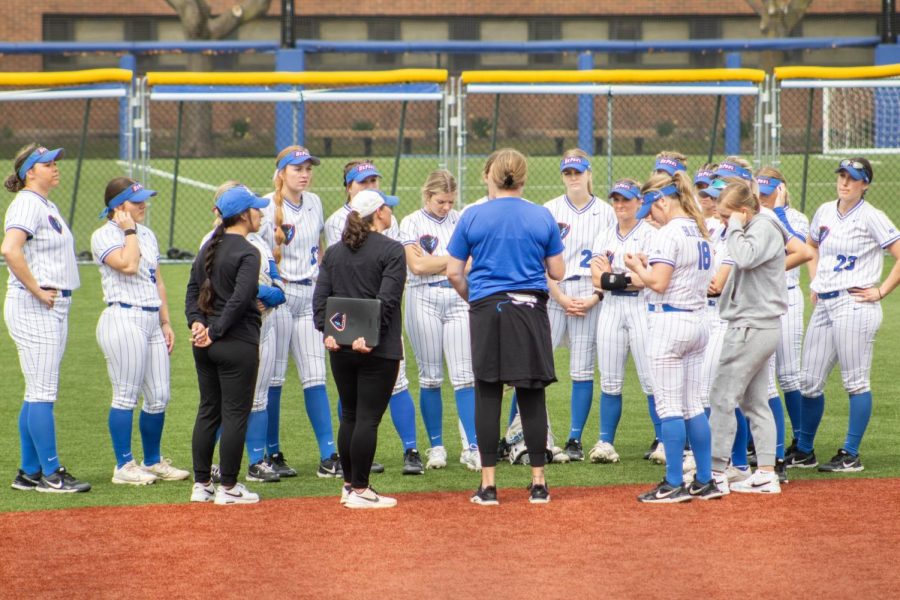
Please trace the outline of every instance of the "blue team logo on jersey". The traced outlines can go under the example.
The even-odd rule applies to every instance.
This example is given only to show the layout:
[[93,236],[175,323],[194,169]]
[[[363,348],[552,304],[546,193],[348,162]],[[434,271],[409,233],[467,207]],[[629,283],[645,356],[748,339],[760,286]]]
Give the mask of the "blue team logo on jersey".
[[605,254],[607,259],[611,266],[614,261],[615,253],[611,251],[607,251]]
[[430,254],[432,255],[437,248],[439,240],[436,236],[428,235],[424,235],[419,238],[419,243],[422,248],[423,249]]
[[48,221],[51,226],[58,234],[62,234],[63,231],[61,223],[52,215],[48,215]]
[[341,332],[346,328],[347,322],[347,318],[346,314],[338,312],[330,317],[330,321],[332,325],[336,331]]
[[820,226],[819,231],[819,245],[823,242],[830,232],[830,229],[826,226]]
[[560,222],[557,223],[559,229],[560,235],[562,239],[565,239],[569,233],[571,228],[569,224]]
[[283,224],[281,227],[283,233],[285,237],[284,245],[289,245],[294,238],[296,231],[294,225],[290,224]]

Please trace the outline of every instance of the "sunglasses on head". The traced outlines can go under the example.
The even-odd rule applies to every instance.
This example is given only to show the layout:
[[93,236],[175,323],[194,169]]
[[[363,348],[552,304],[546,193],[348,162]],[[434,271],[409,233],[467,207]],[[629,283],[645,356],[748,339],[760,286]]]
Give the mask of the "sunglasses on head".
[[845,159],[840,162],[839,167],[842,168],[847,168],[849,167],[858,170],[865,170],[865,166],[860,161],[856,161],[849,159]]

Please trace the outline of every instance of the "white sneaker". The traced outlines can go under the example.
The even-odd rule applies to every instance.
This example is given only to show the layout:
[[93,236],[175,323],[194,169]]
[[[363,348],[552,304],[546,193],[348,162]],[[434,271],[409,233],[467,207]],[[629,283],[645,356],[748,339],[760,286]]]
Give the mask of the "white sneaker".
[[343,483],[342,486],[341,496],[340,503],[341,505],[345,505],[350,494],[352,490],[350,484]]
[[426,467],[428,469],[439,469],[447,467],[447,452],[444,446],[434,446],[434,447],[427,449],[425,453],[427,458]]
[[666,460],[665,449],[663,444],[661,441],[647,459],[653,463],[659,465],[666,465]]
[[752,476],[752,472],[749,466],[740,467],[736,467],[729,465],[725,472],[729,484],[746,480]]
[[481,471],[482,466],[481,463],[480,454],[477,447],[473,445],[469,448],[463,450],[460,456],[460,463],[465,465],[470,471],[474,471],[476,472]]
[[696,464],[693,453],[693,452],[689,450],[684,452],[683,457],[683,472],[685,473],[696,470]]
[[589,458],[592,463],[601,463],[605,464],[618,463],[620,459],[619,455],[612,444],[601,440],[594,445],[589,452]]
[[226,489],[224,485],[219,485],[216,489],[214,502],[218,505],[245,504],[251,504],[259,502],[259,495],[250,491],[242,483],[236,483],[232,488]]
[[727,476],[727,471],[721,473],[713,472],[713,477],[715,481],[717,487],[720,492],[724,495],[730,494],[729,483]]
[[779,494],[781,489],[777,473],[756,470],[750,477],[742,481],[732,483],[730,486],[731,491],[742,493],[773,494]]
[[115,467],[112,479],[112,484],[126,484],[138,486],[152,484],[158,479],[156,475],[141,468],[133,460],[119,467]]
[[349,492],[347,499],[344,505],[350,509],[374,509],[391,508],[397,506],[397,499],[380,495],[370,487],[360,493],[354,490]]
[[191,502],[210,502],[214,500],[216,492],[214,485],[211,482],[207,484],[197,483],[193,483],[192,493],[190,499]]
[[188,471],[171,466],[171,459],[160,457],[160,461],[153,465],[148,466],[142,463],[140,467],[151,473],[161,480],[168,481],[177,481],[186,479],[191,475]]
[[562,464],[569,463],[571,459],[567,453],[563,449],[558,446],[552,446],[550,449],[552,457],[551,462],[555,464]]

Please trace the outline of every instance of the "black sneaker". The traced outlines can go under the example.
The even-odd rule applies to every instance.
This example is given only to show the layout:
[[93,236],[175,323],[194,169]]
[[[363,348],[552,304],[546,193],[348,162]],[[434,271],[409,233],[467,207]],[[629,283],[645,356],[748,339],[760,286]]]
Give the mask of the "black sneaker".
[[797,438],[792,438],[792,442],[785,450],[785,458],[786,460],[793,454],[798,450],[798,442]]
[[665,479],[653,489],[639,496],[638,501],[646,503],[677,503],[690,501],[691,497],[683,485],[676,486],[670,485]]
[[297,471],[288,465],[284,457],[283,453],[279,452],[266,457],[266,462],[272,469],[276,473],[283,478],[297,476]]
[[221,484],[221,475],[220,466],[217,464],[212,464],[210,470],[210,481],[214,484]]
[[424,474],[425,469],[419,453],[415,448],[405,450],[404,457],[404,462],[402,470],[402,475],[420,475]]
[[832,458],[830,462],[820,465],[817,469],[822,472],[859,472],[865,470],[861,462],[859,455],[852,455],[841,447],[836,455]]
[[501,438],[498,444],[498,448],[497,455],[498,461],[503,460],[508,460],[510,453],[510,446],[505,438]]
[[475,494],[470,498],[470,502],[481,505],[490,506],[495,506],[499,504],[496,487],[494,486],[489,486],[486,488],[479,487]]
[[373,462],[371,467],[370,469],[370,473],[375,474],[379,474],[384,473],[385,469],[384,465],[380,463],[376,462]]
[[802,468],[806,469],[811,468],[815,468],[818,464],[814,451],[808,453],[804,452],[798,448],[795,452],[785,459],[785,464],[786,468]]
[[719,498],[725,495],[716,484],[715,479],[711,478],[707,483],[703,484],[696,480],[693,480],[688,489],[688,495],[692,498],[696,498],[702,500],[707,500]]
[[267,483],[272,482],[279,482],[281,478],[280,474],[272,467],[274,466],[263,460],[249,466],[248,472],[246,477],[246,481],[261,482]]
[[29,475],[19,468],[17,475],[11,485],[13,489],[25,491],[35,490],[39,484],[40,480],[42,476],[42,472],[38,469],[37,473]]
[[576,439],[569,439],[564,448],[564,453],[569,457],[570,461],[584,461],[584,456],[583,449],[581,441]]
[[788,480],[785,459],[776,459],[776,463],[774,469],[779,479],[779,484],[784,484],[789,483],[789,478]]
[[322,459],[318,468],[316,475],[321,478],[335,478],[343,476],[342,468],[339,457],[337,453],[333,453],[329,458]]
[[550,502],[550,496],[548,487],[544,484],[532,484],[534,483],[528,485],[529,497],[529,502],[533,504],[545,504]]
[[643,458],[645,460],[649,460],[651,455],[655,452],[658,446],[659,446],[660,440],[654,439],[648,450],[644,453]]
[[42,476],[35,489],[39,492],[50,493],[76,493],[89,491],[92,486],[88,483],[79,481],[62,466],[51,474]]

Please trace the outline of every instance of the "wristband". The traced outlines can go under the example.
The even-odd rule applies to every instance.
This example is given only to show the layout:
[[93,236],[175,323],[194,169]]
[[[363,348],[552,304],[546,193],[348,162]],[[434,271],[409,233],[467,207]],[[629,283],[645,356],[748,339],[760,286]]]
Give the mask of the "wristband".
[[136,229],[130,228],[131,229],[126,229],[124,230],[124,234],[125,236],[132,235],[136,235]]
[[602,301],[604,299],[604,295],[602,291],[597,289],[594,289],[594,295],[598,296],[598,301]]
[[624,274],[604,272],[601,276],[601,288],[604,290],[624,290],[631,282],[629,276]]

